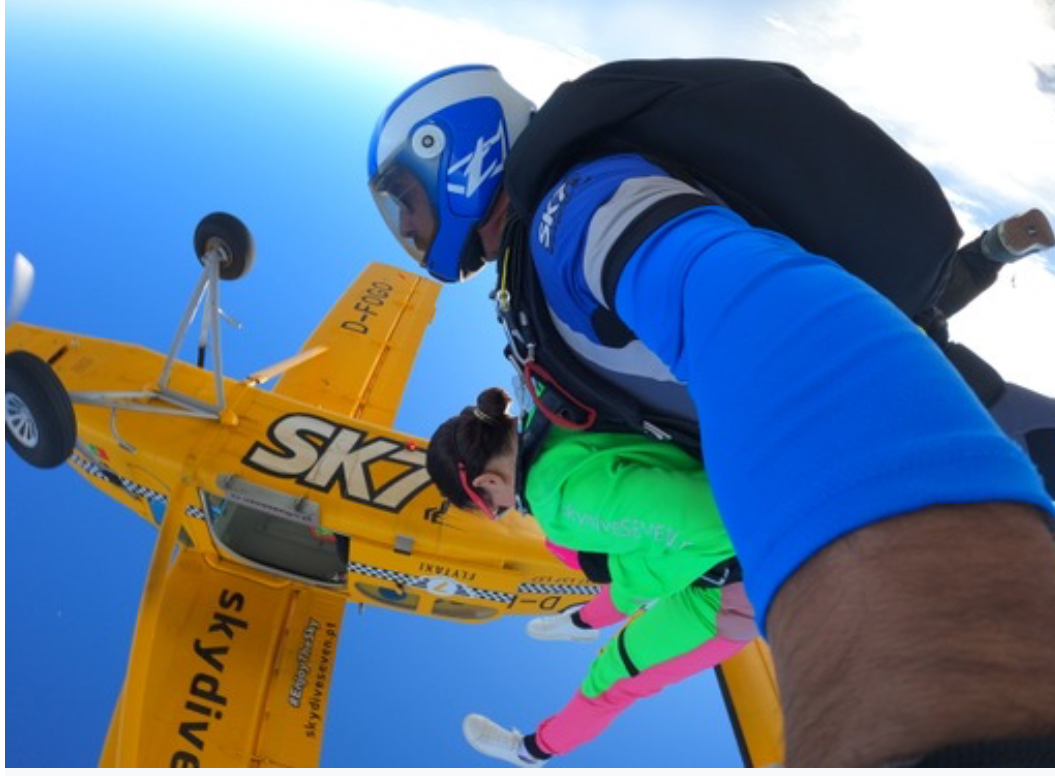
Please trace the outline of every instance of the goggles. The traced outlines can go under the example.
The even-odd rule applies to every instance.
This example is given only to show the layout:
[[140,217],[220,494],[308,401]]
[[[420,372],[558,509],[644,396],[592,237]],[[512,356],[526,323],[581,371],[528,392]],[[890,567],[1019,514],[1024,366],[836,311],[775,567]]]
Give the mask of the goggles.
[[459,479],[463,489],[466,494],[477,508],[486,515],[488,519],[494,520],[501,516],[506,511],[505,507],[496,511],[470,483],[464,463],[458,462]]
[[436,236],[438,224],[436,211],[426,188],[418,176],[403,164],[391,163],[381,170],[371,179],[369,187],[377,207],[390,231],[419,265],[426,269],[426,257]]

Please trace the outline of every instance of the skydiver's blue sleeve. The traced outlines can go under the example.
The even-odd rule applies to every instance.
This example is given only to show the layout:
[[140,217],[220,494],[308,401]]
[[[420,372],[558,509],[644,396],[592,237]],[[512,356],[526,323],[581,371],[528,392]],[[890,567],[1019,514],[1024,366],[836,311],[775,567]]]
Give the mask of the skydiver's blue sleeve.
[[811,556],[843,535],[874,522],[935,504],[1005,501],[1031,503],[1051,513],[1054,507],[1027,457],[997,426],[935,345],[888,301],[826,258],[811,254],[781,235],[750,227],[730,209],[704,206],[670,221],[636,249],[617,280],[614,306],[621,319],[688,385],[699,414],[705,458],[715,497],[745,571],[745,581],[763,629],[768,608],[781,585]]

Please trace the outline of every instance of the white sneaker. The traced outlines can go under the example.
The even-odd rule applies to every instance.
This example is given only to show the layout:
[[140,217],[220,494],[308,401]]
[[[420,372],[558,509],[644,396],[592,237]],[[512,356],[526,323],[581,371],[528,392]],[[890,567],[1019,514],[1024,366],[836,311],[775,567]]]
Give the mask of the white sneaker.
[[596,640],[600,636],[600,631],[596,629],[585,629],[577,626],[572,620],[572,614],[583,607],[580,606],[556,615],[535,618],[529,621],[526,627],[527,634],[533,638],[546,641],[563,640],[568,641],[591,642]]
[[543,767],[547,761],[533,758],[524,751],[522,744],[523,737],[515,728],[508,731],[480,714],[470,714],[463,720],[463,733],[468,743],[480,753],[520,767]]

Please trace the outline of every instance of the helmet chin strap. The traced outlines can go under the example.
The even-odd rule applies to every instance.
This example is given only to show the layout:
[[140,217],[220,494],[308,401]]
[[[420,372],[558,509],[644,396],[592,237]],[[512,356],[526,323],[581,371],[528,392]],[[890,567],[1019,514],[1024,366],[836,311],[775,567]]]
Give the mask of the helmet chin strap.
[[[481,270],[488,261],[496,261],[501,252],[502,238],[510,205],[508,196],[503,188],[499,188],[485,218],[478,224],[464,244],[459,259],[460,280],[467,279]],[[484,237],[493,245],[493,250],[488,252]]]
[[481,254],[489,261],[495,261],[501,253],[505,228],[512,212],[511,204],[507,193],[503,187],[498,188],[487,214],[477,227],[476,232],[483,247]]
[[482,242],[475,230],[463,246],[459,260],[459,270],[460,280],[467,279],[481,270],[486,262]]

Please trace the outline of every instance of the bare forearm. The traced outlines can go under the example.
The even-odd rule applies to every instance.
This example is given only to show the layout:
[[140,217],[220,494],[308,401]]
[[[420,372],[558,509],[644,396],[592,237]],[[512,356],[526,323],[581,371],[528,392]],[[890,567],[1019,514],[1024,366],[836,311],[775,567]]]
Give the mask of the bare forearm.
[[992,504],[934,507],[872,525],[830,545],[794,574],[778,593],[771,608],[768,627],[784,708],[788,766],[864,766],[889,764],[951,744],[1024,736],[1055,736],[1055,549],[1050,518],[1033,508],[1019,505]]

